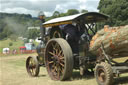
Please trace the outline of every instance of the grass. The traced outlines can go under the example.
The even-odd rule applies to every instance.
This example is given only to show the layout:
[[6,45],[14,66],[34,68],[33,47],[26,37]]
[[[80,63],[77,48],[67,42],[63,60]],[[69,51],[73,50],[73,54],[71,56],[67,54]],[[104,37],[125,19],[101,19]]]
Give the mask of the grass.
[[[83,77],[79,75],[79,70],[74,70],[73,73],[72,78],[70,80],[64,81],[54,81],[50,79],[49,75],[48,75],[45,67],[41,67],[40,70],[39,76],[37,77],[29,77],[26,71],[25,64],[27,57],[31,55],[35,56],[38,54],[26,54],[22,55],[18,55],[4,56],[0,57],[0,85],[97,85],[96,81],[93,75],[89,75],[83,76]],[[122,74],[120,78],[116,78],[115,80],[115,84],[112,85],[128,85],[128,73],[124,74]]]
[[6,62],[8,63],[14,67],[15,68],[21,67],[25,66],[25,59],[15,60],[15,59],[11,61]]
[[[81,79],[83,78],[79,76],[79,71],[77,71],[73,72],[73,76],[74,75],[71,80],[65,81],[54,81],[50,79],[49,75],[48,75],[45,67],[41,67],[40,69],[40,73],[38,77],[29,77],[26,70],[25,66],[25,62],[27,57],[24,57],[29,55],[22,55],[20,56],[12,56],[0,57],[2,62],[2,66],[0,67],[2,70],[2,74],[1,72],[0,76],[2,76],[2,79],[0,79],[1,85],[84,85],[82,84],[89,85],[95,85],[93,84],[97,85],[95,80],[94,78],[88,79],[87,78]],[[90,83],[90,84],[87,83],[91,82]],[[91,83],[92,82],[94,83]]]
[[[16,39],[18,40],[14,41],[13,41],[8,38],[9,39],[1,40],[0,41],[0,55],[2,52],[3,48],[10,48],[11,52],[13,49],[19,50],[20,45],[21,46],[24,46],[24,44],[23,40]],[[34,41],[33,43],[37,46],[39,43]],[[9,46],[9,43],[12,43],[12,46]]]
[[[0,40],[0,53],[2,53],[2,49],[4,48],[8,48],[6,47],[10,48],[10,50],[14,49],[19,50],[19,47],[24,45],[24,42],[21,40],[19,40],[13,41],[8,38],[9,39],[4,40]],[[9,43],[12,43],[12,46],[9,46]]]

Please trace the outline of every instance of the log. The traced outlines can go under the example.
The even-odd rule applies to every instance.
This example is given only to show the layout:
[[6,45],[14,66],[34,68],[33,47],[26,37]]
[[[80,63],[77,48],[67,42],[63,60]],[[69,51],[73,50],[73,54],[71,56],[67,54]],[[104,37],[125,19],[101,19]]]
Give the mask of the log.
[[100,30],[95,34],[90,42],[89,52],[90,51],[92,53],[96,55],[99,55],[100,51],[101,43],[103,43],[105,50],[105,52],[109,55],[114,56],[112,55],[124,56],[128,56],[128,25],[124,26],[114,27],[109,27],[107,24],[106,26],[105,24],[104,29]]

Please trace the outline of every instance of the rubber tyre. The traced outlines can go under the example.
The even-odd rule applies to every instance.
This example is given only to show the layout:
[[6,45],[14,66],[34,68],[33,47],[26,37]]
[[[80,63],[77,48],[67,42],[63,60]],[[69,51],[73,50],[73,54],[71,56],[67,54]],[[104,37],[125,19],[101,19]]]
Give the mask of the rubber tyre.
[[[57,80],[61,81],[69,79],[72,75],[73,67],[73,54],[71,48],[67,42],[67,41],[61,38],[55,38],[53,39],[52,39],[47,43],[45,53],[45,64],[49,75],[52,80]],[[47,55],[49,54],[48,53],[51,48],[52,47],[50,47],[52,43],[57,43],[60,47],[63,53],[64,57],[64,61],[65,65],[64,63],[64,68],[62,72],[63,72],[61,76],[58,78],[57,79],[55,75],[54,77],[52,70],[51,72],[50,67],[48,64],[48,58],[52,56]]]
[[[34,77],[38,76],[40,69],[39,63],[36,56],[29,56],[26,61],[26,69],[29,75],[33,77]],[[34,63],[34,64],[33,66],[31,62],[31,66],[30,63],[31,59]],[[34,72],[34,73],[33,74],[33,72]]]
[[[96,80],[98,84],[99,85],[112,85],[113,81],[113,72],[111,67],[112,66],[107,63],[103,62],[101,62],[101,63],[96,65],[94,73],[95,75]],[[102,77],[101,78],[101,76],[102,76]]]

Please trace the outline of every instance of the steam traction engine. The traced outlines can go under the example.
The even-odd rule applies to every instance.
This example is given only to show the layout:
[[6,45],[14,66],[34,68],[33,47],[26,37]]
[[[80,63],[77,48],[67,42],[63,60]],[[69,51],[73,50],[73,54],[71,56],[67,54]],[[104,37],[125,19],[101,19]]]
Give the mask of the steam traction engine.
[[[89,70],[93,72],[95,67],[95,76],[97,81],[99,85],[108,85],[112,84],[113,76],[115,74],[121,70],[117,70],[116,64],[115,67],[111,64],[112,62],[104,50],[104,46],[101,44],[102,55],[105,58],[99,59],[100,56],[93,55],[89,50],[90,41],[97,31],[98,29],[96,23],[105,21],[109,18],[106,15],[94,12],[90,12],[86,13],[83,13],[69,16],[57,18],[50,20],[46,22],[44,22],[43,18],[45,17],[42,15],[41,14],[40,18],[42,21],[41,34],[42,32],[41,38],[42,42],[38,45],[37,50],[38,56],[29,56],[26,61],[26,66],[28,74],[32,76],[38,76],[39,72],[40,66],[46,66],[47,71],[49,75],[52,80],[65,80],[69,79],[72,75],[73,68],[74,69],[79,69],[81,75],[84,75],[85,72]],[[125,65],[124,71],[128,70],[127,65]]]

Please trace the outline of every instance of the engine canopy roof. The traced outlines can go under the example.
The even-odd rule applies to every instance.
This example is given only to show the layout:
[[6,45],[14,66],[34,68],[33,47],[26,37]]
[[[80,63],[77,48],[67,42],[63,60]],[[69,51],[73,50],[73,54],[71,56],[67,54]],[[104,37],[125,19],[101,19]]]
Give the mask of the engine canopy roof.
[[81,13],[73,15],[62,17],[52,19],[44,23],[43,22],[43,27],[50,27],[64,24],[71,24],[73,22],[77,22],[75,23],[80,22],[84,22],[86,24],[97,22],[101,22],[106,21],[108,20],[109,16],[107,16],[107,15],[96,12],[89,12],[87,13]]

